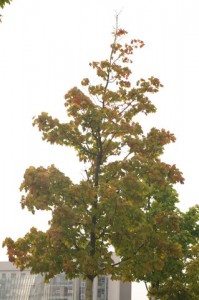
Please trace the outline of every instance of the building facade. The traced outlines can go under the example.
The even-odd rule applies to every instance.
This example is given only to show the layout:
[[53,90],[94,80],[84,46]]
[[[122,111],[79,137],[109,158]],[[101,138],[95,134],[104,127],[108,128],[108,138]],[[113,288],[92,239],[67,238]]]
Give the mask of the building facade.
[[[65,278],[65,274],[60,274],[51,279],[49,283],[44,283],[44,279],[41,275],[31,274],[29,270],[20,271],[11,262],[0,262],[0,300],[85,300],[85,281],[80,279],[66,280]],[[95,279],[94,284],[93,293],[94,295],[93,300],[131,300],[131,283],[123,283],[120,281],[113,281],[107,276],[102,276]]]

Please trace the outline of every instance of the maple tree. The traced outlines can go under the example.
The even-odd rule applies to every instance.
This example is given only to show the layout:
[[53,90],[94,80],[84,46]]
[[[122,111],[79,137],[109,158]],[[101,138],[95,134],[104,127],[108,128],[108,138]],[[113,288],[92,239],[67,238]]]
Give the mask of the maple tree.
[[[166,269],[169,261],[178,260],[183,256],[183,249],[180,240],[175,238],[180,231],[181,214],[177,208],[178,196],[173,184],[184,181],[181,173],[175,165],[169,165],[161,160],[165,145],[175,141],[174,135],[163,129],[152,128],[145,134],[140,124],[136,119],[139,114],[156,113],[156,108],[149,98],[150,94],[157,93],[162,85],[157,78],[151,77],[146,80],[142,78],[132,85],[130,64],[132,63],[131,56],[136,48],[142,48],[145,44],[140,40],[133,39],[127,44],[121,42],[128,33],[116,25],[113,35],[109,59],[93,62],[89,64],[96,72],[99,83],[94,85],[87,77],[81,81],[83,91],[76,87],[69,90],[65,96],[65,105],[67,112],[67,122],[63,123],[44,112],[34,119],[34,125],[42,132],[44,140],[52,144],[73,147],[76,151],[80,161],[85,164],[85,173],[86,177],[76,184],[68,177],[53,165],[47,168],[30,166],[26,171],[20,188],[23,193],[21,201],[22,208],[26,208],[33,213],[37,210],[48,210],[52,212],[52,218],[49,225],[49,229],[45,232],[32,228],[24,237],[14,241],[10,238],[5,239],[4,244],[8,250],[9,260],[21,269],[30,268],[32,273],[44,273],[46,280],[63,271],[68,279],[81,276],[86,279],[86,300],[92,300],[92,286],[94,278],[101,275],[111,275],[113,279],[120,279],[124,281],[143,280],[150,283],[153,289],[156,279],[152,275]],[[117,263],[113,260],[112,250],[121,258]]]

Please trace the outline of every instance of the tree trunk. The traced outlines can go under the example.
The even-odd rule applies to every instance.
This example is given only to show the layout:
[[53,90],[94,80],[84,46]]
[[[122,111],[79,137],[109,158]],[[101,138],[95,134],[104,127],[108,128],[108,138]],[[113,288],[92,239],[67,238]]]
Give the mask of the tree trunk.
[[85,296],[85,300],[92,300],[93,292],[93,280],[92,280],[88,278],[86,278],[86,285]]

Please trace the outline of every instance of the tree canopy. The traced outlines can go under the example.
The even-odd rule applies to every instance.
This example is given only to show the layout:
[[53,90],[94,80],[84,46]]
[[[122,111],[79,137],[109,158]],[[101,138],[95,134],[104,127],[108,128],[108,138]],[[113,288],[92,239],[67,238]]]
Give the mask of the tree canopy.
[[[46,168],[30,166],[26,171],[21,186],[22,196],[21,205],[33,213],[37,210],[48,210],[52,212],[52,218],[49,225],[49,229],[45,232],[32,228],[25,236],[15,241],[7,237],[4,243],[8,250],[9,260],[21,269],[30,268],[32,273],[44,273],[47,280],[59,273],[64,272],[67,278],[81,276],[87,279],[87,286],[92,287],[93,279],[97,276],[108,274],[114,279],[126,281],[142,280],[150,284],[151,293],[155,294],[163,279],[170,279],[169,273],[172,266],[177,268],[183,258],[186,251],[187,243],[191,238],[193,246],[197,240],[195,231],[191,231],[195,225],[195,218],[189,228],[183,229],[189,222],[188,214],[181,213],[177,207],[178,195],[174,187],[175,183],[184,183],[182,174],[175,165],[171,165],[161,161],[165,145],[175,142],[175,136],[167,130],[153,127],[146,134],[139,123],[137,116],[156,112],[156,108],[149,98],[153,94],[157,93],[162,86],[158,78],[152,77],[146,79],[142,78],[133,84],[130,66],[135,49],[144,47],[144,42],[138,39],[132,39],[127,43],[123,42],[127,32],[116,25],[108,59],[90,63],[98,78],[98,84],[92,84],[92,80],[85,78],[81,81],[82,88],[74,87],[65,94],[66,122],[64,123],[44,112],[34,119],[34,124],[42,133],[43,140],[50,143],[74,148],[79,158],[85,165],[85,177],[76,185],[71,179],[53,165]],[[120,262],[115,262],[112,256],[113,251],[120,257]],[[187,231],[188,241],[183,242],[183,230]],[[87,300],[93,299],[87,288]],[[192,261],[187,265],[187,269],[191,269]],[[192,277],[196,273],[189,271]]]
[[172,233],[174,241],[180,244],[182,253],[180,257],[176,258],[172,257],[168,257],[164,264],[163,268],[160,270],[144,276],[143,279],[147,286],[147,282],[152,284],[148,287],[149,295],[152,295],[158,298],[154,299],[169,300],[169,299],[176,300],[194,300],[198,299],[199,277],[199,267],[198,254],[199,246],[198,242],[199,232],[199,206],[194,206],[196,207],[192,207],[185,213],[179,211],[179,230],[173,233]]

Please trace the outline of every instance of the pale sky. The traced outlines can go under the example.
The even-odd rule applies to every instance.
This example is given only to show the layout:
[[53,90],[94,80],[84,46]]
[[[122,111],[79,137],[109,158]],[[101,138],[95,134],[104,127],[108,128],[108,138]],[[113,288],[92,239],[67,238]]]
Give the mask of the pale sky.
[[[64,119],[65,114],[64,101],[64,94],[74,86],[80,86],[81,78],[93,76],[88,64],[90,61],[108,58],[111,39],[111,34],[115,21],[114,16],[116,11],[122,10],[119,19],[120,26],[129,32],[129,39],[136,38],[143,40],[146,46],[134,54],[132,67],[134,79],[145,78],[152,76],[158,77],[164,85],[159,94],[154,97],[154,102],[158,109],[157,113],[142,119],[143,126],[154,126],[167,129],[174,133],[177,139],[176,143],[166,147],[164,162],[176,164],[184,174],[185,182],[184,186],[177,186],[180,201],[179,206],[183,211],[198,203],[199,196],[198,181],[199,159],[198,127],[199,121],[198,113],[199,105],[198,85],[199,61],[199,33],[198,0],[74,0],[70,1],[62,0],[53,1],[49,0],[14,0],[1,13],[3,17],[0,26],[0,101],[1,105],[0,116],[1,139],[0,172],[1,191],[0,230],[0,245],[5,237],[9,236],[15,239],[24,235],[33,225],[44,231],[47,227],[48,214],[41,212],[33,216],[28,212],[20,208],[20,195],[19,188],[25,169],[32,165],[36,167],[53,164],[75,181],[80,180],[82,167],[71,150],[56,146],[52,146],[42,141],[41,136],[37,129],[32,127],[32,117],[43,111],[48,112],[54,116]],[[134,289],[133,300],[145,300],[144,292]],[[6,249],[0,249],[0,260],[7,260]]]

